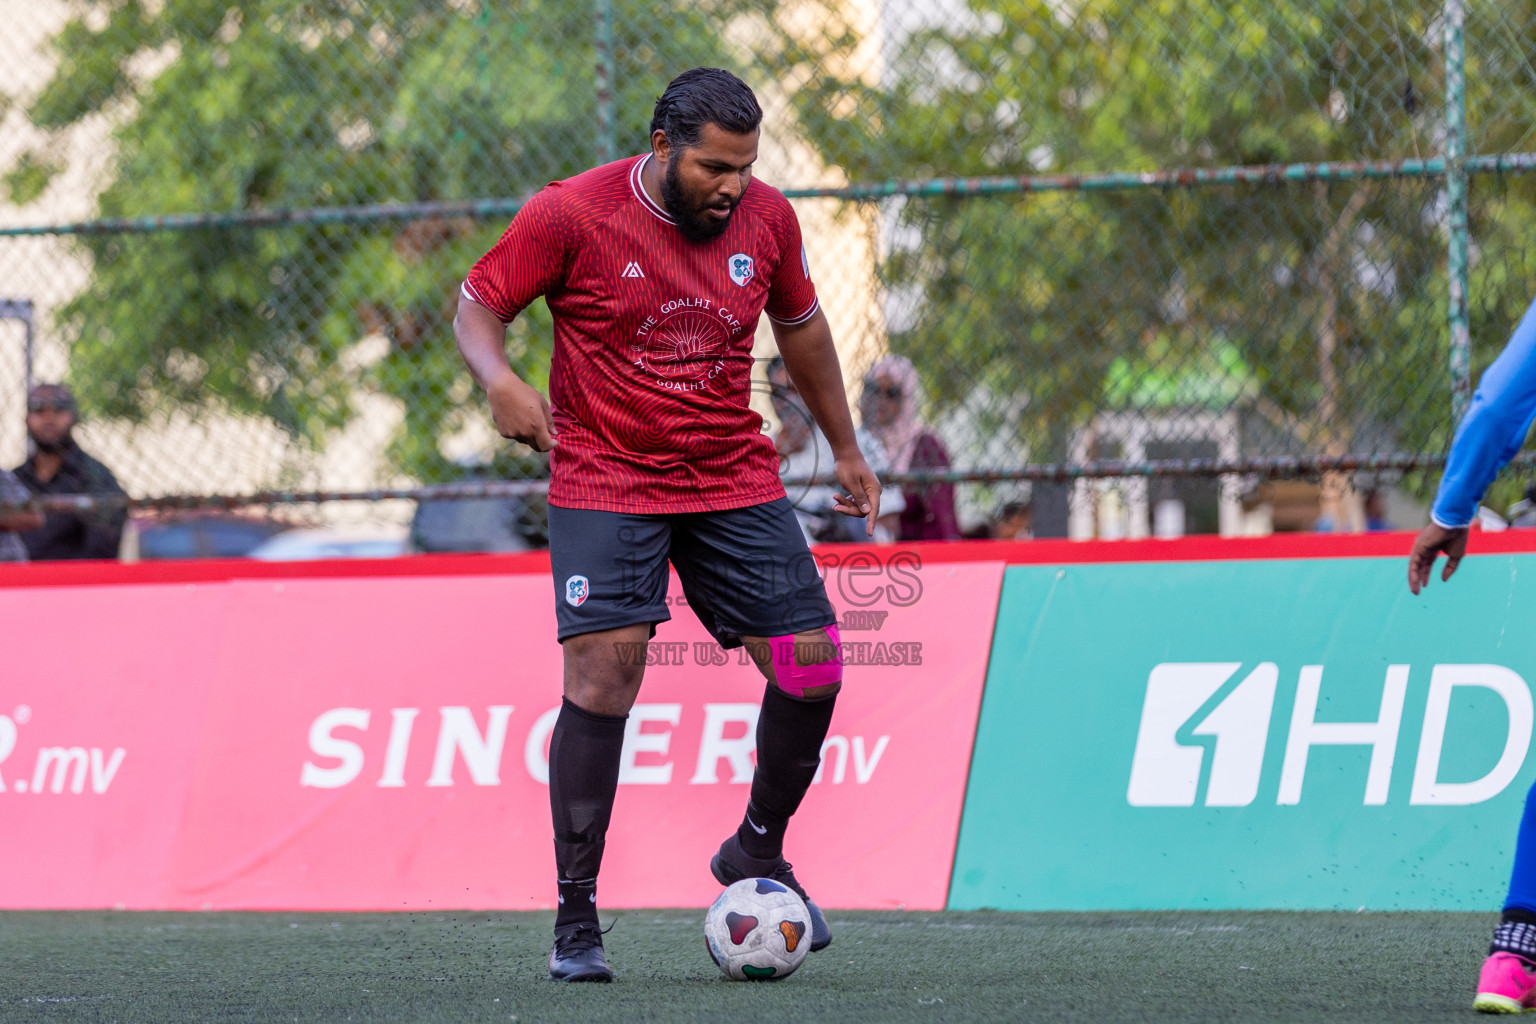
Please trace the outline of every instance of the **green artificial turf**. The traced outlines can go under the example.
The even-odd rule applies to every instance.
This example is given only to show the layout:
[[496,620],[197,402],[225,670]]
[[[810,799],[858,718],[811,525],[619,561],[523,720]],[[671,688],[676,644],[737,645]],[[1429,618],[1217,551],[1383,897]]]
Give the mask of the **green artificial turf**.
[[613,985],[558,985],[544,978],[552,918],[549,913],[315,914],[0,912],[0,1021],[138,1022],[549,1021],[847,1022],[1289,1020],[1468,1021],[1476,974],[1495,916],[1486,914],[1204,913],[1076,914],[831,912],[835,941],[787,981],[753,984],[724,981],[703,950],[702,911],[619,911],[606,945],[618,979]]

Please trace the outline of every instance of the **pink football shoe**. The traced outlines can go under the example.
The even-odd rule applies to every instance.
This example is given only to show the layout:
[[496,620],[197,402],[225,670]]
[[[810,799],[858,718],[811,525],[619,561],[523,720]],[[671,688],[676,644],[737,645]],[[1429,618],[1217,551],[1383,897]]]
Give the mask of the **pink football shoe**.
[[1499,951],[1489,956],[1482,966],[1473,1007],[1476,1011],[1487,1013],[1521,1013],[1536,1007],[1536,976],[1530,963],[1513,953]]

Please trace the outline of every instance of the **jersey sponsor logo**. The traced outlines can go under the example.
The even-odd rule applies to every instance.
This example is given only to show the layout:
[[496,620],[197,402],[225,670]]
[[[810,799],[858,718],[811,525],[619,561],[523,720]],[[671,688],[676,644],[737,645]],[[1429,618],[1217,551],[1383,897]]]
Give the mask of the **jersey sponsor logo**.
[[705,298],[682,298],[665,301],[657,313],[646,317],[637,331],[631,347],[631,364],[650,375],[660,387],[673,391],[703,391],[726,371],[724,359],[731,338],[746,329],[732,309]]
[[621,278],[644,278],[645,276],[637,261],[629,261],[625,266],[621,274]]
[[754,277],[754,265],[752,257],[743,253],[737,253],[728,258],[728,268],[731,279],[737,286],[744,286]]
[[565,601],[573,607],[580,607],[590,595],[590,586],[588,578],[583,575],[576,574],[569,577],[565,585]]
[[806,249],[802,243],[801,252],[802,266],[803,274],[806,280],[810,279],[808,260]]

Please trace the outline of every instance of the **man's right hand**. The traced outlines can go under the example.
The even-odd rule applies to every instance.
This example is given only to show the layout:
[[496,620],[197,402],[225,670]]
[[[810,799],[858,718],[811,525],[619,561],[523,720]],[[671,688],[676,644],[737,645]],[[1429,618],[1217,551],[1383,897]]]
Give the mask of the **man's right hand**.
[[487,393],[494,424],[501,436],[524,443],[541,452],[549,452],[555,445],[555,431],[548,401],[543,394],[510,372],[492,383],[487,389]]
[[1447,561],[1442,573],[1442,581],[1448,581],[1456,570],[1466,551],[1469,530],[1465,527],[1455,528],[1446,528],[1432,522],[1416,537],[1410,556],[1408,571],[1408,583],[1411,592],[1416,595],[1427,585],[1437,556],[1442,552],[1446,554]]

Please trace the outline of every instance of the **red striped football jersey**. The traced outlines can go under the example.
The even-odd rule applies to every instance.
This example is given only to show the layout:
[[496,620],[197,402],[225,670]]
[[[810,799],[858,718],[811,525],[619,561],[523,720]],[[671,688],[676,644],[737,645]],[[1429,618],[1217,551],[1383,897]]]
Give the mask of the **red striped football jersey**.
[[557,441],[551,456],[550,503],[563,507],[644,513],[726,510],[783,497],[774,445],[761,431],[762,418],[748,407],[753,334],[761,313],[782,324],[804,323],[818,308],[796,216],[783,194],[753,178],[720,237],[704,242],[688,241],[640,183],[648,154],[593,169],[543,189],[520,210],[497,244],[476,263],[463,285],[463,294],[507,322],[542,293],[554,318],[554,344],[549,393]]

